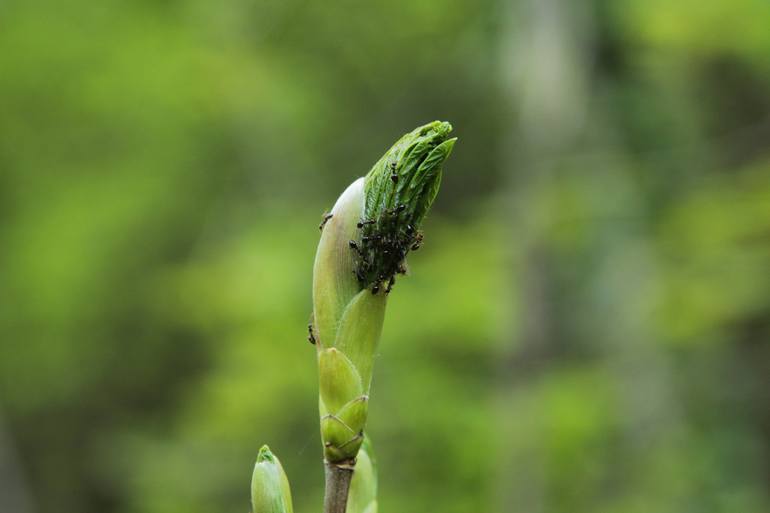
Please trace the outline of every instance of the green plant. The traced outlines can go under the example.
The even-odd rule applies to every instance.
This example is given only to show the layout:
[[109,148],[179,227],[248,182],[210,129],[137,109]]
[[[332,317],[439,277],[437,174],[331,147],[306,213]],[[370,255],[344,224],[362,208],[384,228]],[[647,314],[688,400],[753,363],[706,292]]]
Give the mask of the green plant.
[[[422,242],[421,223],[431,206],[440,186],[443,163],[451,152],[457,138],[447,137],[452,128],[449,123],[436,121],[417,128],[397,141],[372,168],[367,175],[354,181],[340,196],[329,214],[325,215],[313,270],[313,321],[309,327],[311,341],[316,345],[318,358],[320,423],[326,473],[324,513],[376,513],[376,481],[371,446],[364,435],[374,357],[379,342],[387,299],[395,284],[397,275],[406,273],[405,259],[410,250],[416,250]],[[291,500],[288,482],[276,457],[265,447],[260,453],[252,482],[253,513],[291,513]]]

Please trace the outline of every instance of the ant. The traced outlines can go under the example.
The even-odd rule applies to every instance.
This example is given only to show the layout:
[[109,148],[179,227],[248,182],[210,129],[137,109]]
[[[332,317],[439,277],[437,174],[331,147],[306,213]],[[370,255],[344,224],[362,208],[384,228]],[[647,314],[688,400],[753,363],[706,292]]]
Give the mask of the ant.
[[354,250],[360,255],[358,256],[363,256],[363,252],[361,248],[356,241],[350,239],[349,243],[349,247]]
[[380,288],[379,284],[375,284],[372,289],[372,294],[375,295],[379,292]]
[[362,220],[357,223],[357,228],[362,228],[366,225],[376,224],[376,220]]
[[322,231],[325,225],[333,216],[333,214],[329,213],[325,213],[323,216],[321,223],[319,225],[319,230]]
[[395,283],[395,276],[391,276],[391,277],[388,283],[387,287],[385,291],[385,294],[389,294],[391,291]]
[[390,166],[391,170],[390,180],[391,179],[392,180],[394,184],[398,182],[398,176],[396,172],[396,162],[392,162]]
[[314,335],[312,322],[311,324],[310,322],[308,325],[308,331],[309,335],[308,336],[308,340],[312,345],[316,345],[316,339]]
[[421,247],[423,239],[423,235],[420,233],[418,233],[413,243],[412,244],[411,249],[412,251],[416,251]]

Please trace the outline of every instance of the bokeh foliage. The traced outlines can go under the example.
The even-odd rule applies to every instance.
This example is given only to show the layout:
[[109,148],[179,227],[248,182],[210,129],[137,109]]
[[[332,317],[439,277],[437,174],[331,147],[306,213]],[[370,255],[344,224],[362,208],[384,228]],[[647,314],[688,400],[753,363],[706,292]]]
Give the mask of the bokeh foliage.
[[247,510],[251,469],[259,447],[268,442],[287,468],[298,513],[318,511],[322,486],[314,352],[304,340],[310,307],[311,269],[321,212],[405,130],[434,119],[450,119],[461,140],[445,170],[441,193],[425,225],[426,244],[410,258],[412,276],[399,281],[390,300],[372,391],[369,428],[378,452],[380,510],[387,512],[755,512],[770,510],[770,348],[770,9],[766,1],[486,1],[266,2],[10,0],[0,10],[0,511],[186,513]]

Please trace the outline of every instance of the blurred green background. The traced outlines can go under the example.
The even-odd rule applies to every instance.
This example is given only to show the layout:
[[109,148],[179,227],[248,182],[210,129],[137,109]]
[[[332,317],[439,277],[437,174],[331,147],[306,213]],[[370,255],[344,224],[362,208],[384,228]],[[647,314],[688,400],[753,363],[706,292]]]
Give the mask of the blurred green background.
[[320,511],[322,483],[314,349],[305,340],[318,221],[345,186],[364,173],[400,134],[432,119],[450,119],[460,140],[446,167],[442,191],[425,226],[426,244],[410,258],[412,276],[399,282],[391,298],[374,379],[369,428],[380,463],[381,512],[677,513],[770,512],[770,4],[765,0],[596,0],[308,2],[299,0],[165,1],[7,0],[0,3],[0,510],[4,513],[195,513],[247,511],[250,470],[260,444],[268,442],[283,461],[292,482],[297,513]]

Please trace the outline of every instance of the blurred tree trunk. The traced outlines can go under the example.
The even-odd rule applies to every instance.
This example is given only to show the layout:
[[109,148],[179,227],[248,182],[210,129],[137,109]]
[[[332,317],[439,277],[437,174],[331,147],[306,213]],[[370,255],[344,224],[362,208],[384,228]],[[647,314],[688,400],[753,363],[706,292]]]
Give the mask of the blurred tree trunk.
[[[513,260],[508,268],[513,269],[519,280],[511,284],[519,310],[514,317],[516,325],[511,327],[502,386],[502,417],[505,421],[503,441],[516,436],[515,423],[520,421],[511,410],[517,383],[533,378],[544,364],[559,352],[559,344],[564,343],[555,333],[559,320],[553,309],[552,295],[554,286],[551,270],[552,259],[543,237],[550,213],[542,200],[555,178],[559,155],[570,150],[585,116],[586,95],[585,91],[587,42],[580,39],[590,21],[582,5],[566,0],[522,0],[508,4],[504,2],[505,27],[500,54],[501,75],[508,93],[510,111],[506,151],[502,156],[502,168],[507,170],[506,214],[510,220],[510,249]],[[503,462],[498,511],[525,511],[535,513],[548,511],[543,463],[537,451],[538,440],[530,440],[526,450],[506,449],[511,460]]]
[[34,510],[31,497],[29,493],[23,470],[21,466],[14,443],[5,427],[2,414],[0,416],[0,511],[18,513],[32,513]]

